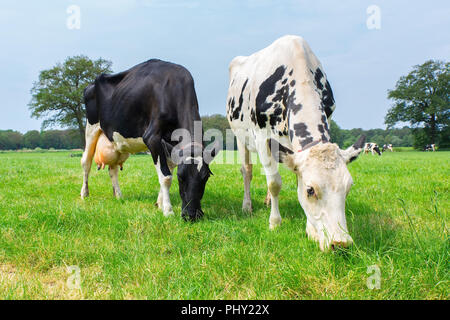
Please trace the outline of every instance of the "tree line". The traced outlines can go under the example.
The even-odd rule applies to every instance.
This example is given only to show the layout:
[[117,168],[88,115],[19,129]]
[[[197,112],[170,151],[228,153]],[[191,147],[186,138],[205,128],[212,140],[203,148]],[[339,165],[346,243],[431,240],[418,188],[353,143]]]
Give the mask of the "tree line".
[[[435,143],[441,148],[450,148],[450,63],[437,60],[430,60],[420,65],[416,65],[409,74],[401,77],[393,90],[388,90],[388,97],[393,103],[385,117],[386,129],[373,129],[369,130],[357,129],[342,129],[332,120],[330,124],[332,141],[336,143],[342,148],[350,146],[361,134],[365,134],[368,142],[374,142],[380,145],[389,144],[399,147],[412,146],[417,149],[423,149],[425,145]],[[32,86],[29,107],[33,118],[43,119],[41,131],[30,131],[24,134],[13,130],[0,131],[0,150],[15,150],[23,148],[40,148],[71,149],[83,147],[86,116],[83,101],[83,92],[87,85],[94,82],[97,75],[112,72],[112,62],[101,58],[94,60],[81,55],[67,58],[63,63],[57,63],[53,68],[41,71],[38,79]],[[227,119],[222,115],[203,116],[203,125],[205,131],[211,128],[219,129],[222,133],[225,141],[226,131],[229,127]],[[55,126],[69,129],[67,130],[44,130]],[[401,128],[395,128],[399,125],[409,124]]]
[[83,143],[77,130],[73,129],[66,130],[54,130],[42,131],[32,130],[23,134],[17,131],[9,130],[0,130],[0,150],[37,149],[35,148],[48,149],[78,149],[83,147]]
[[[83,148],[83,142],[80,138],[78,130],[74,129],[56,130],[39,131],[35,130],[29,131],[24,134],[17,131],[9,130],[0,131],[0,150],[8,150],[31,149],[39,148],[46,149],[79,149]],[[341,129],[332,119],[331,124],[331,132],[332,142],[337,143],[341,148],[345,148],[351,145],[358,139],[361,134],[365,134],[368,141],[377,143],[381,146],[384,144],[392,144],[397,147],[410,147],[414,145],[414,130],[408,127],[388,129],[372,129],[368,130],[358,129]],[[215,129],[220,130],[225,141],[226,138],[227,130],[229,127],[229,123],[225,116],[218,114],[208,116],[202,116],[203,127],[205,132],[210,129]],[[226,148],[225,142],[222,148]],[[234,143],[234,149],[236,149],[236,143]]]

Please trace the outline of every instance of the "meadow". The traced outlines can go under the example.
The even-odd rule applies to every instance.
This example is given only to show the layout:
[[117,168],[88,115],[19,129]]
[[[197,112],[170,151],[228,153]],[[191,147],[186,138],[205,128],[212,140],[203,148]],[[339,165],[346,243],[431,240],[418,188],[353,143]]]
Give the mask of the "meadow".
[[[123,199],[114,199],[108,171],[92,171],[90,182],[90,197],[83,201],[79,196],[82,179],[80,157],[70,157],[70,152],[28,153],[0,152],[0,299],[449,299],[449,237],[448,233],[450,152],[386,152],[381,156],[363,155],[348,166],[355,183],[347,199],[346,212],[349,231],[355,242],[350,249],[324,253],[305,234],[306,218],[297,200],[295,176],[282,166],[283,187],[280,197],[280,209],[283,219],[281,227],[274,231],[268,229],[269,210],[263,203],[266,193],[266,183],[259,166],[255,168],[252,184],[253,214],[242,213],[243,183],[238,164],[212,164],[213,175],[209,180],[203,200],[204,219],[196,223],[184,222],[180,216],[180,200],[176,178],[172,186],[171,199],[176,215],[166,219],[155,206],[159,188],[156,172],[149,155],[130,156],[119,176]],[[376,270],[380,271],[379,288],[369,287]],[[79,286],[70,285],[73,275],[69,270],[79,270]]]

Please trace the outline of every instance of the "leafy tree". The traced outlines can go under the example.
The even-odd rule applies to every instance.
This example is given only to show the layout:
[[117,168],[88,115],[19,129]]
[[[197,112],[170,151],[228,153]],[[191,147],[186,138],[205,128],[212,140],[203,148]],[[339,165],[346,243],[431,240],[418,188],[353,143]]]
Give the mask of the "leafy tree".
[[85,144],[85,125],[86,113],[83,104],[83,92],[87,85],[93,82],[98,75],[102,73],[110,73],[112,62],[101,58],[94,61],[85,56],[81,55],[80,56],[68,57],[63,64],[59,63],[51,69],[41,71],[38,81],[34,82],[33,87],[31,90],[32,98],[29,104],[30,111],[32,112],[32,117],[45,119],[42,124],[42,130],[49,127],[58,126],[72,128],[77,128],[83,145]]
[[[213,114],[215,115],[207,116],[202,116],[202,125],[205,132],[210,129],[217,129],[221,131],[223,139],[223,147],[225,150],[226,146],[226,130],[230,128],[229,123],[226,117],[222,115],[218,114]],[[233,144],[236,145],[236,143]]]
[[39,131],[35,130],[31,130],[33,131],[29,131],[23,135],[23,146],[26,148],[33,149],[40,146],[41,137]]
[[385,122],[390,128],[399,122],[409,122],[414,129],[416,141],[415,145],[426,143],[439,143],[438,138],[450,139],[448,136],[442,136],[441,132],[447,130],[450,122],[449,118],[450,114],[450,63],[441,61],[428,60],[424,64],[415,66],[409,74],[400,78],[396,85],[395,90],[388,90],[388,98],[393,100],[394,104],[385,117]]
[[344,142],[344,137],[343,133],[341,129],[334,120],[331,120],[330,123],[330,130],[331,140],[332,142],[338,144],[341,148]]
[[5,131],[0,131],[0,149],[3,150],[14,150],[18,149],[22,147],[23,140],[22,139],[23,137],[21,133],[16,131],[11,130],[7,130]]

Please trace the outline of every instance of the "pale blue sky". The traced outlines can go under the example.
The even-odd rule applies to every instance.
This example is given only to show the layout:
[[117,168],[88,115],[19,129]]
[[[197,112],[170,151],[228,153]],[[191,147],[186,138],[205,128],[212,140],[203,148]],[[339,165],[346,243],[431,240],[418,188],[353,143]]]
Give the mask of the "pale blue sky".
[[[14,129],[22,132],[40,128],[41,120],[31,119],[27,105],[30,99],[30,90],[40,71],[62,61],[68,56],[83,54],[93,58],[102,57],[113,61],[113,68],[116,73],[150,58],[158,58],[181,64],[188,68],[194,76],[201,114],[225,113],[225,102],[228,85],[228,64],[236,55],[247,55],[265,47],[282,35],[289,34],[301,35],[307,40],[324,67],[334,92],[337,108],[333,117],[342,128],[367,128],[384,127],[384,116],[389,106],[386,94],[400,76],[409,72],[412,66],[430,59],[450,60],[450,3],[446,0],[420,1],[370,0],[323,1],[285,0],[231,0],[227,1],[185,0],[104,0],[94,1],[76,0],[32,1],[2,0],[0,6],[0,68],[1,72],[0,87],[0,129]],[[381,30],[369,30],[366,25],[368,5],[377,4],[381,10]],[[78,5],[81,10],[81,30],[70,30],[66,27],[67,9],[71,5]]]

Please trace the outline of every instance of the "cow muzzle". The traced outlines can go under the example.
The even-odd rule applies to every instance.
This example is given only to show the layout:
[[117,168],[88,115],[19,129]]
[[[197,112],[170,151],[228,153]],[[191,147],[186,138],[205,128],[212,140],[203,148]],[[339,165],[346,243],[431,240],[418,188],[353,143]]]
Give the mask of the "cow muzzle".
[[189,221],[194,222],[202,218],[204,215],[203,211],[200,209],[196,209],[190,210],[186,209],[182,211],[182,217],[185,221]]

